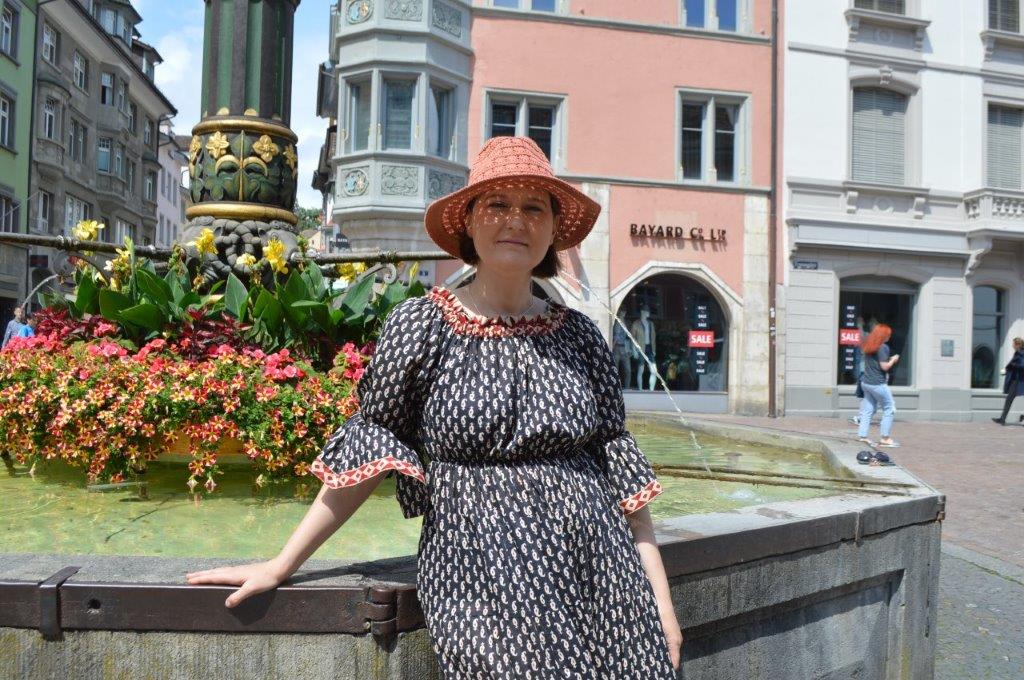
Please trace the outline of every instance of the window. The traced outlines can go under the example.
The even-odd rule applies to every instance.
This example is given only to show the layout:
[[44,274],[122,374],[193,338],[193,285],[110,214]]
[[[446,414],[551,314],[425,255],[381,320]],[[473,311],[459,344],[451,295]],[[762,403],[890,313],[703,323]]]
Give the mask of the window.
[[144,126],[144,142],[147,147],[152,147],[153,138],[153,124],[150,119],[146,119]]
[[101,104],[108,105],[113,105],[114,101],[114,77],[112,73],[104,72],[101,75],[101,90],[100,95]]
[[739,29],[739,23],[741,4],[745,0],[683,0],[683,22],[686,27],[735,32]]
[[119,111],[128,114],[127,97],[127,82],[122,79],[118,79],[116,99],[116,105]]
[[349,97],[348,126],[349,136],[348,143],[350,152],[363,151],[368,149],[370,129],[371,101],[371,83],[367,81],[349,84]]
[[90,204],[70,194],[66,194],[65,217],[65,229],[66,235],[71,235],[71,229],[81,221],[91,219],[92,212]]
[[991,187],[1018,190],[1022,189],[1022,180],[1021,163],[1024,121],[1024,110],[1000,105],[990,104],[988,108],[987,153],[987,185]]
[[7,195],[0,195],[0,232],[16,233],[18,230],[18,207],[13,198]]
[[973,289],[974,304],[971,367],[971,388],[1001,388],[999,369],[1003,366],[999,359],[1005,331],[1006,295],[1002,290],[989,286],[978,286]]
[[54,66],[58,66],[59,62],[59,45],[60,35],[58,31],[47,23],[44,22],[42,40],[42,53],[44,60]]
[[15,135],[14,126],[14,119],[15,113],[14,100],[0,93],[0,146],[13,148]]
[[384,112],[383,149],[411,149],[412,131],[412,116],[414,97],[415,81],[399,80],[384,80]]
[[142,68],[147,77],[151,80],[155,79],[154,78],[154,71],[155,65],[153,61],[148,54],[143,54]]
[[514,9],[529,9],[534,11],[553,12],[557,12],[557,0],[492,0],[493,6],[498,7]]
[[51,227],[53,199],[53,195],[40,189],[38,199],[37,230],[45,233],[49,231]]
[[144,191],[144,199],[154,202],[156,201],[156,172],[147,172],[145,176]]
[[137,134],[138,106],[133,102],[129,104],[128,112],[129,122],[129,129],[133,134]]
[[47,97],[44,103],[42,127],[45,138],[51,140],[57,141],[61,138],[59,124],[59,103],[55,98]]
[[454,131],[454,89],[432,85],[430,89],[432,100],[430,112],[431,116],[429,151],[434,155],[444,158],[450,158]]
[[12,57],[16,57],[17,49],[18,15],[11,6],[4,5],[0,19],[0,50]]
[[557,100],[540,97],[524,97],[516,101],[507,99],[502,95],[492,100],[490,106],[490,137],[503,136],[527,136],[534,140],[549,159],[554,160],[555,151],[558,147],[557,139],[559,104]]
[[744,146],[744,100],[735,96],[694,93],[683,93],[680,126],[680,175],[683,180],[711,182],[741,182],[747,179]]
[[112,237],[114,244],[120,245],[124,244],[126,238],[130,238],[135,242],[136,236],[136,226],[121,219],[116,219],[113,226]]
[[97,159],[97,169],[106,172],[110,172],[110,161],[112,141],[110,138],[98,138]]
[[852,179],[860,181],[894,185],[903,185],[905,181],[905,122],[908,97],[892,91],[876,88],[856,88],[853,95],[852,147],[851,151],[852,167]]
[[859,9],[864,9],[895,14],[905,14],[905,0],[855,0],[855,7]]
[[89,66],[88,61],[80,52],[75,51],[73,57],[73,73],[74,83],[79,89],[88,92],[88,72]]
[[1007,31],[1016,33],[1020,31],[1019,20],[1019,0],[989,0],[989,28],[995,30]]
[[126,162],[126,171],[125,175],[126,189],[129,195],[134,196],[136,192],[135,187],[136,165],[134,161],[128,160]]
[[[908,386],[912,385],[914,308],[918,290],[916,285],[899,279],[879,276],[863,276],[843,279],[840,283],[839,327],[844,327],[844,317],[850,313],[864,336],[879,323],[888,324],[892,330],[892,335],[888,343],[891,354],[900,354],[900,359],[890,372],[889,381],[890,386]],[[838,354],[838,385],[856,385],[857,379],[863,368],[863,357],[858,347],[852,369],[846,362],[842,350]]]
[[85,162],[85,154],[87,134],[85,125],[73,119],[69,128],[68,147],[69,153],[73,161],[81,162]]
[[120,144],[114,144],[114,160],[113,171],[116,176],[123,177],[123,167],[124,147]]

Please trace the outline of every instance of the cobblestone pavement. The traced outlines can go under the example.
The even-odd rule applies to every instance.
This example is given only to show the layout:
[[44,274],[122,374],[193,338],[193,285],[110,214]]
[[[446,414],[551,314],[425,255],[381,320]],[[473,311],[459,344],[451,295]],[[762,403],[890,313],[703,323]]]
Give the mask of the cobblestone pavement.
[[1024,677],[1024,581],[996,573],[944,551],[941,559],[936,680],[1019,680]]

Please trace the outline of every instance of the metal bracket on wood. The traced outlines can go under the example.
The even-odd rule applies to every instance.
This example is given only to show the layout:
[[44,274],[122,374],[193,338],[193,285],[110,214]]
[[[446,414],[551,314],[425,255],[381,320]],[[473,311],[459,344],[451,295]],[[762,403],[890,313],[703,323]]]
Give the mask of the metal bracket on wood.
[[81,567],[75,566],[69,566],[62,569],[38,585],[39,592],[40,616],[39,631],[46,640],[57,640],[61,638],[62,634],[60,612],[60,605],[59,590],[63,583],[79,571]]
[[369,630],[374,636],[390,636],[395,634],[397,626],[397,595],[394,588],[384,587],[369,588],[365,600],[357,605],[357,610],[364,619]]

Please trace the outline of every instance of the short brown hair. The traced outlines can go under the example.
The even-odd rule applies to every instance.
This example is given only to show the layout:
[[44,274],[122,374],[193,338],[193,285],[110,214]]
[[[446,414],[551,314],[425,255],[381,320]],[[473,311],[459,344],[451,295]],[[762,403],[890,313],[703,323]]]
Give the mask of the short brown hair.
[[[551,244],[540,263],[533,268],[532,275],[538,278],[553,278],[561,272],[561,264],[554,246]],[[468,264],[476,265],[480,259],[472,239],[464,232],[459,235],[459,257]],[[555,197],[550,195],[552,213],[556,218],[560,213],[560,207]],[[467,214],[471,213],[476,201],[476,197],[467,204]]]

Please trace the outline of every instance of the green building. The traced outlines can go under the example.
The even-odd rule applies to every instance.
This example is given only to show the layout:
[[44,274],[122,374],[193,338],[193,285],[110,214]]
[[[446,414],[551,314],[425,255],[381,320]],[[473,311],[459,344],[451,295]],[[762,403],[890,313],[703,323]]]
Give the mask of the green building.
[[[0,134],[0,231],[26,233],[28,211],[34,68],[36,52],[36,26],[37,0],[0,0]],[[18,246],[0,245],[0,325],[6,325],[16,303],[22,300],[26,292],[28,249]]]

